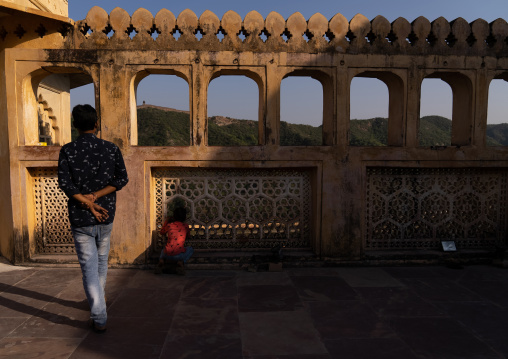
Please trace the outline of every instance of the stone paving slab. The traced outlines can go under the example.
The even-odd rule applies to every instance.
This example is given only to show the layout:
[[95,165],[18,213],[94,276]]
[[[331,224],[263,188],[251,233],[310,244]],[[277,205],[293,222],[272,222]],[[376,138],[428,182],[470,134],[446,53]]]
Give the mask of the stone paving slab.
[[16,267],[0,262],[0,358],[163,358],[280,359],[435,358],[442,359],[461,358],[508,358],[508,270],[486,265],[453,269],[442,266],[411,267],[331,268],[286,268],[281,272],[261,272],[206,270],[187,270],[186,276],[156,275],[147,270],[110,269],[107,282],[108,332],[100,335],[90,331],[86,324],[89,313],[78,268]]
[[240,323],[243,353],[247,356],[254,357],[261,355],[300,355],[304,354],[308,355],[327,354],[327,350],[322,342],[318,332],[315,328],[309,315],[305,310],[296,310],[295,311],[259,312],[240,313]]

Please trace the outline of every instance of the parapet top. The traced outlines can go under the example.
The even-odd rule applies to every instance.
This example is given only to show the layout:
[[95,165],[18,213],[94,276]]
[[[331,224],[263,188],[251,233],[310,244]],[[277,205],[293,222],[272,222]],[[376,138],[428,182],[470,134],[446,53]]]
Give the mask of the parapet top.
[[339,12],[329,20],[317,12],[307,20],[298,11],[285,20],[278,12],[271,12],[265,19],[256,11],[249,12],[243,20],[235,11],[227,11],[220,20],[213,12],[207,10],[199,17],[191,10],[184,10],[176,17],[168,9],[162,9],[154,16],[147,10],[141,7],[130,16],[124,9],[117,7],[108,15],[104,9],[95,6],[88,13],[85,19],[76,23],[79,40],[85,43],[93,42],[94,47],[109,47],[132,42],[137,47],[160,48],[180,50],[185,49],[207,50],[211,51],[222,50],[265,52],[315,52],[366,53],[376,52],[387,53],[424,53],[475,55],[508,55],[508,23],[502,19],[498,19],[489,24],[482,18],[469,23],[461,17],[449,22],[443,16],[431,22],[424,17],[419,17],[412,22],[400,17],[391,23],[381,15],[370,21],[359,13],[349,21]]

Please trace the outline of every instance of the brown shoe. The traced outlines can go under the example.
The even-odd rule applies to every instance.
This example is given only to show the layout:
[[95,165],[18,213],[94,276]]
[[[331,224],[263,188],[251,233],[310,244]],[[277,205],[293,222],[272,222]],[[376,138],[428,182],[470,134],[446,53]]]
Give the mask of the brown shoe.
[[106,325],[102,326],[97,326],[93,319],[89,319],[88,324],[88,325],[95,333],[99,334],[103,334],[106,330]]

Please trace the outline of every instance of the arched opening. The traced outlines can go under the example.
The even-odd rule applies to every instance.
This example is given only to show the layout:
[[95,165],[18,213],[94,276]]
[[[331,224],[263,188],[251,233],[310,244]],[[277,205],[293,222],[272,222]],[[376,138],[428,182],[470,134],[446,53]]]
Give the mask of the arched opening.
[[[94,86],[92,82],[88,84],[84,85],[73,88],[72,87],[70,91],[71,111],[77,105],[82,104],[80,105],[88,104],[96,108],[95,101]],[[73,141],[79,136],[77,129],[71,124],[71,140]]]
[[349,144],[352,146],[384,146],[388,145],[389,98],[389,93],[387,85],[378,78],[370,77],[363,77],[363,75],[368,76],[365,73],[353,78],[350,89],[350,129]]
[[239,74],[219,72],[214,75],[208,87],[207,104],[208,128],[208,146],[254,146],[259,144],[262,137],[260,134],[261,130],[259,119],[261,115],[260,105],[261,101],[260,79],[255,78],[253,74],[245,73]]
[[187,81],[180,75],[167,73],[163,74],[152,74],[144,71],[139,77],[136,88],[136,113],[137,145],[142,146],[189,146],[191,143],[189,100],[189,86]]
[[468,77],[460,73],[442,72],[444,73],[437,72],[430,75],[422,81],[420,105],[420,114],[418,140],[420,146],[465,146],[471,144],[473,120],[472,91],[473,93],[472,82]]
[[487,120],[486,141],[487,146],[508,146],[508,74],[505,74],[496,78],[491,81],[489,88]]
[[451,88],[447,83],[440,79],[436,78],[427,78],[422,81],[421,89],[420,112],[420,117],[418,133],[418,140],[419,146],[449,146],[451,143],[452,119],[452,100],[453,96]]
[[297,76],[290,74],[282,80],[280,90],[280,146],[318,146],[323,145],[323,92],[324,92],[322,83],[316,79],[309,76]]
[[[77,137],[77,131],[73,130],[71,117],[72,103],[83,103],[81,94],[86,93],[83,97],[90,99],[89,103],[95,107],[95,97],[92,77],[81,69],[71,68],[47,67],[35,72],[24,80],[24,90],[25,96],[23,136],[24,145],[31,145],[48,146],[55,145],[62,146]],[[83,88],[80,95],[74,89]]]

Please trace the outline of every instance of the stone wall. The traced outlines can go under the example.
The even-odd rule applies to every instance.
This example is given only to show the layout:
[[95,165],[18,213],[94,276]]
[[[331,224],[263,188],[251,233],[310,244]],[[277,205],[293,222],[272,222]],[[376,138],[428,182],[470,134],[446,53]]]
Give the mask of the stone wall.
[[[441,239],[455,239],[461,249],[490,249],[506,241],[507,225],[505,216],[507,148],[486,146],[488,88],[492,79],[508,79],[508,25],[502,18],[490,24],[480,19],[470,24],[460,18],[450,22],[441,17],[431,22],[422,16],[411,23],[401,17],[392,23],[380,16],[370,21],[360,14],[348,22],[340,13],[328,20],[318,13],[306,21],[298,12],[287,19],[272,11],[266,18],[252,11],[244,19],[230,10],[221,19],[207,10],[199,18],[189,9],[176,16],[164,8],[154,16],[143,8],[131,15],[119,7],[109,14],[95,6],[84,20],[72,24],[45,18],[35,22],[21,15],[0,24],[0,37],[3,42],[5,111],[8,131],[1,134],[9,144],[9,151],[1,160],[9,163],[0,180],[10,185],[10,202],[0,214],[12,215],[12,223],[1,230],[2,254],[18,262],[33,260],[45,253],[71,253],[72,247],[65,222],[60,222],[62,199],[54,189],[54,174],[60,146],[34,146],[37,133],[37,87],[46,76],[65,76],[73,87],[89,82],[94,83],[97,109],[101,119],[100,137],[118,144],[124,155],[130,179],[129,185],[118,194],[118,212],[112,239],[111,262],[119,264],[144,263],[159,245],[155,234],[162,217],[157,202],[174,200],[156,189],[160,180],[179,184],[171,196],[183,199],[190,207],[200,247],[211,251],[267,249],[270,243],[306,248],[323,257],[360,261],[368,251],[437,249]],[[168,147],[137,146],[136,92],[138,83],[149,74],[175,74],[189,83],[190,119],[190,146]],[[210,81],[219,76],[243,75],[255,81],[259,89],[259,143],[255,146],[229,147],[207,146],[207,92]],[[323,146],[280,146],[280,83],[286,76],[312,76],[323,85]],[[354,77],[368,77],[382,80],[389,89],[388,147],[349,147],[349,123],[350,83]],[[434,148],[418,146],[420,91],[422,80],[426,78],[440,78],[451,86],[453,94],[452,146]],[[248,191],[245,198],[233,188],[223,193],[206,191],[209,185],[232,178],[247,189],[244,173],[258,183],[275,173],[296,173],[308,175],[309,198],[306,202],[279,181],[268,185],[282,188],[281,194],[271,197],[263,191]],[[253,208],[271,207],[272,222]],[[194,191],[180,184],[189,181],[204,188]],[[465,178],[462,190],[453,190],[455,181]],[[232,209],[246,209],[243,216],[230,215]],[[215,208],[219,219],[211,219],[209,208]],[[277,223],[285,228],[264,230]],[[297,245],[296,233],[306,235]],[[297,232],[299,223],[306,223],[304,230]],[[184,173],[176,177],[159,173]],[[56,228],[57,234],[46,232],[47,228]],[[188,174],[203,169],[203,175]],[[289,207],[294,215],[284,215]],[[269,243],[255,247],[267,238]],[[187,179],[201,176],[204,180]],[[305,221],[298,219],[305,212]]]

